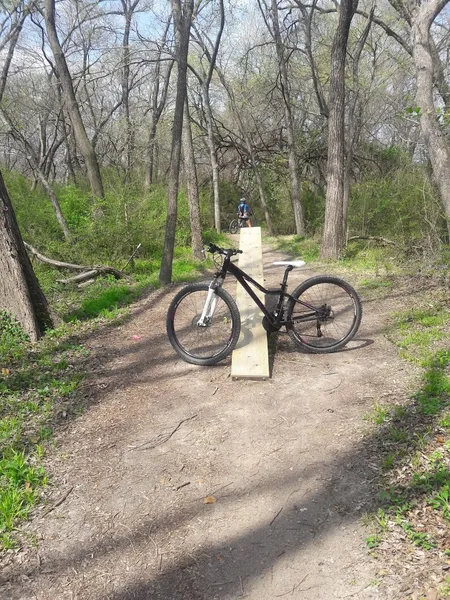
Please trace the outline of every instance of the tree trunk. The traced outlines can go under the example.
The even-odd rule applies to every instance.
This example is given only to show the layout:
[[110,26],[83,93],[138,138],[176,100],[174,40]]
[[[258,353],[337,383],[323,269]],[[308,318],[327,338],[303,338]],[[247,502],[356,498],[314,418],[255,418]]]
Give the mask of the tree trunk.
[[187,59],[189,43],[189,35],[194,4],[194,0],[185,0],[183,4],[180,0],[171,0],[175,30],[175,59],[177,63],[177,89],[172,134],[172,145],[169,171],[168,204],[165,239],[159,279],[161,284],[167,284],[171,282],[177,215],[177,201],[179,185],[179,175],[182,139],[183,117],[187,80]]
[[103,186],[96,155],[93,147],[87,135],[76,98],[71,77],[64,54],[57,35],[55,20],[55,0],[45,0],[45,20],[49,42],[55,61],[59,79],[61,84],[62,95],[72,124],[76,140],[85,160],[92,193],[99,198],[104,198],[104,193]]
[[153,86],[151,105],[151,116],[149,132],[149,139],[147,149],[147,161],[144,186],[148,190],[154,181],[155,175],[156,136],[157,130],[157,126],[164,108],[166,101],[172,68],[174,64],[172,60],[167,68],[163,76],[163,87],[160,95],[160,65],[158,61],[156,68],[155,79]]
[[301,202],[301,186],[298,174],[298,168],[295,144],[294,123],[291,108],[291,103],[289,87],[289,80],[285,54],[285,48],[282,39],[279,25],[277,0],[272,0],[272,13],[273,35],[276,47],[282,91],[286,131],[287,137],[289,170],[291,182],[291,196],[297,235],[304,236],[306,232],[303,209]]
[[183,137],[183,151],[185,162],[185,167],[191,230],[191,242],[193,257],[200,261],[203,257],[202,249],[203,249],[201,229],[200,210],[197,175],[193,142],[191,125],[187,99],[185,100],[184,114]]
[[330,259],[338,259],[341,255],[344,245],[343,210],[344,190],[345,132],[345,72],[346,54],[350,24],[358,4],[358,0],[342,0],[339,10],[338,26],[334,38],[332,48],[330,84],[328,147],[327,174],[327,186],[324,228],[321,249],[321,258]]
[[35,275],[20,233],[11,202],[3,180],[2,174],[0,172],[0,270],[2,274],[0,288],[0,307],[12,313],[22,325],[32,341],[39,339],[46,330],[53,327],[53,323],[48,304]]
[[221,231],[220,199],[219,188],[219,168],[214,140],[213,129],[213,122],[211,106],[208,87],[203,83],[203,97],[205,105],[205,111],[207,126],[207,137],[212,173],[213,200],[214,202],[214,217],[215,229],[219,234]]
[[348,214],[353,157],[353,153],[355,145],[359,137],[362,126],[362,106],[359,97],[360,93],[359,76],[359,64],[362,52],[367,40],[373,20],[375,7],[373,5],[368,16],[367,23],[353,53],[352,59],[353,63],[353,84],[349,96],[349,104],[347,124],[347,134],[345,163],[343,197],[343,216],[342,221],[343,225],[343,234],[346,239],[347,236]]
[[141,0],[121,0],[125,22],[124,33],[122,43],[123,57],[122,80],[122,104],[124,112],[126,132],[125,135],[125,181],[129,180],[132,164],[132,158],[134,147],[134,135],[130,113],[130,51],[129,42],[132,16],[138,5]]
[[147,161],[144,182],[145,188],[148,190],[154,181],[156,145],[156,138],[157,126],[166,102],[167,95],[170,78],[174,62],[170,61],[162,77],[162,91],[160,95],[161,80],[161,57],[163,49],[169,29],[170,19],[164,32],[163,38],[156,57],[155,74],[151,97],[151,117],[149,133],[149,139],[147,149]]
[[414,10],[411,26],[411,30],[413,50],[413,57],[416,69],[417,83],[416,103],[420,110],[420,125],[425,144],[427,148],[432,166],[434,177],[440,192],[447,220],[450,222],[450,150],[445,131],[438,122],[433,96],[433,76],[434,72],[430,33],[431,24],[446,2],[432,1]]
[[70,240],[71,234],[68,228],[67,223],[61,209],[58,199],[46,177],[41,168],[37,167],[37,175],[48,195],[55,211],[56,217],[66,240]]
[[156,116],[153,110],[152,112],[151,117],[148,146],[147,149],[147,165],[145,177],[145,186],[147,191],[154,182],[154,172],[155,152],[155,148],[157,125]]

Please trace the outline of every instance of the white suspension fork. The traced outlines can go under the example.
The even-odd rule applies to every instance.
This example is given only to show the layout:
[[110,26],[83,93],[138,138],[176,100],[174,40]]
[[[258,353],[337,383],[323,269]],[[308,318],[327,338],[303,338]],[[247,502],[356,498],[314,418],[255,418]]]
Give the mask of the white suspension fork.
[[215,292],[215,287],[210,287],[207,296],[200,319],[197,323],[197,326],[202,327],[206,327],[212,319],[218,300],[218,296]]

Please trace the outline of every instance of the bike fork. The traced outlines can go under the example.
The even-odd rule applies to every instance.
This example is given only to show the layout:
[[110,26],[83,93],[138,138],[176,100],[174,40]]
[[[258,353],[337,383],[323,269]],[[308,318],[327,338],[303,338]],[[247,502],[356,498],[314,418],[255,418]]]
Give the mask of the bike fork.
[[212,318],[217,304],[218,298],[217,294],[214,292],[217,286],[212,283],[209,288],[207,296],[200,319],[198,320],[197,325],[199,327],[207,327],[209,324]]

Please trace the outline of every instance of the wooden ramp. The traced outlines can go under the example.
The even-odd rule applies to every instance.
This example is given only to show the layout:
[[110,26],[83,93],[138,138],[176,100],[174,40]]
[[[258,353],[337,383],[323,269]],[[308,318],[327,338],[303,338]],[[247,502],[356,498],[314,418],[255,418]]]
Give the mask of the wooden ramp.
[[[263,313],[238,282],[236,300],[241,316],[241,332],[239,341],[232,355],[232,363],[231,374],[232,378],[264,379],[269,377],[269,366],[267,334],[262,325]],[[261,231],[260,227],[240,228],[240,248],[243,252],[239,257],[239,267],[251,276],[254,280],[263,285],[263,276]],[[260,300],[264,303],[264,294],[254,288]]]

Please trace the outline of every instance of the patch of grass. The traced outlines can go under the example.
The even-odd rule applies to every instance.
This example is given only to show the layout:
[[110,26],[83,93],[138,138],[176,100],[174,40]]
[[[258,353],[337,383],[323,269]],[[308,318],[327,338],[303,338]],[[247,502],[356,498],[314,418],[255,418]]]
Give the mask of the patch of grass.
[[365,540],[367,545],[370,549],[376,549],[379,545],[381,543],[382,539],[381,535],[377,534],[372,534],[365,538]]
[[265,239],[274,249],[279,250],[295,258],[300,258],[306,262],[312,262],[318,259],[320,251],[320,247],[316,239],[303,237],[296,235],[290,235],[292,236],[266,237]]
[[391,453],[387,455],[382,459],[380,464],[382,471],[386,471],[392,469],[395,463],[395,453]]
[[406,429],[402,428],[398,428],[394,426],[390,426],[386,432],[386,438],[396,443],[403,443],[407,441],[409,437],[409,433]]
[[436,354],[444,350],[444,345],[447,339],[450,322],[450,314],[448,310],[446,301],[434,301],[426,308],[418,308],[394,315],[394,320],[391,331],[393,341],[401,350],[401,356],[411,362],[427,367],[430,361],[436,360]]
[[389,407],[380,404],[376,402],[370,412],[365,415],[365,420],[372,422],[378,425],[382,424],[389,418],[390,412]]
[[[53,428],[60,418],[70,412],[74,394],[83,378],[82,369],[87,356],[87,350],[70,339],[75,330],[65,325],[59,330],[54,331],[37,344],[30,344],[16,322],[3,314],[0,332],[0,527],[0,548],[6,549],[15,547],[18,542],[15,530],[20,521],[27,518],[31,509],[39,500],[43,486],[47,484],[47,476],[41,463],[45,453],[45,447],[51,437]],[[13,344],[15,351],[11,352],[9,342]]]
[[391,289],[393,285],[393,281],[388,279],[365,279],[359,282],[360,287],[370,290],[373,290],[381,288],[385,290]]
[[[381,496],[382,507],[390,517],[391,527],[400,527],[412,544],[425,550],[436,548],[442,552],[449,547],[445,532],[450,520],[450,440],[445,429],[450,428],[450,352],[446,346],[450,328],[450,314],[445,300],[446,296],[424,294],[415,298],[417,307],[396,315],[388,334],[397,347],[401,356],[422,369],[422,382],[418,389],[411,395],[409,404],[393,406],[377,404],[367,418],[379,426],[376,434],[383,488]],[[374,548],[389,532],[378,526],[369,542]]]
[[450,576],[447,576],[444,584],[439,588],[439,592],[440,596],[449,597],[450,597]]
[[450,485],[445,483],[435,495],[428,499],[428,505],[436,510],[440,510],[447,521],[450,521]]

